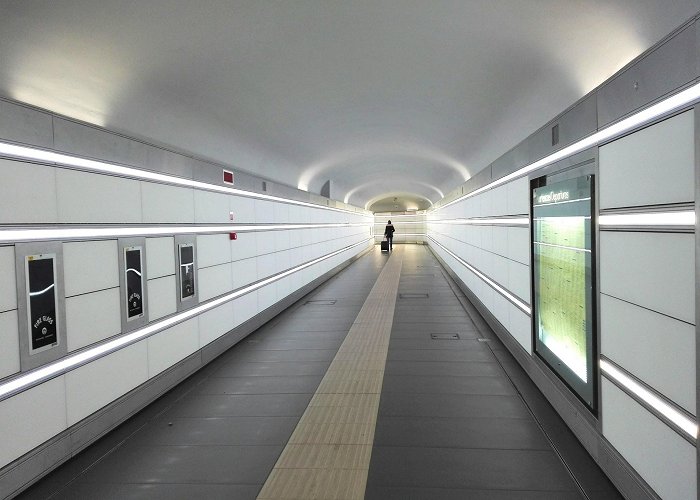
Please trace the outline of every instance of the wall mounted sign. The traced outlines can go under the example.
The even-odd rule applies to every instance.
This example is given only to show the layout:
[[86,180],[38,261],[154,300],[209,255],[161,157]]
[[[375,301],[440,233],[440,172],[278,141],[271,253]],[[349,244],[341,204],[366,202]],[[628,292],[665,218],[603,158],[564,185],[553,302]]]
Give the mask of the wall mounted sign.
[[58,319],[57,312],[58,306],[56,284],[57,280],[56,267],[56,254],[39,254],[26,256],[25,265],[25,276],[26,280],[29,345],[29,354],[32,355],[52,348],[58,345],[59,340],[58,331]]
[[546,185],[546,177],[533,182],[531,215],[532,238],[533,326],[535,351],[592,411],[596,408],[596,390],[597,376],[595,360],[594,247],[594,237],[592,215],[594,211],[593,194],[593,175],[588,175]]

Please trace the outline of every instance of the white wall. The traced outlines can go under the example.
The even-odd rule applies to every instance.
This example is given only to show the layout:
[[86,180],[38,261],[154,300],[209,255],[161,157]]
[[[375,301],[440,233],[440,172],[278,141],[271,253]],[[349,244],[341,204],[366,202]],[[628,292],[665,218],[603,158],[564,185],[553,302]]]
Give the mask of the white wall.
[[[671,402],[694,416],[696,412],[695,263],[695,234],[652,230],[614,231],[601,228],[598,254],[601,353]],[[529,179],[522,178],[428,213],[428,239],[433,249],[461,279],[526,351],[532,354],[532,337],[530,317],[434,242],[439,243],[485,275],[499,286],[526,302],[530,303],[529,232],[528,226],[489,225],[488,219],[518,215],[527,216],[529,209]],[[695,131],[693,111],[688,111],[599,147],[599,205],[603,212],[622,208],[643,213],[671,204],[693,204],[695,195]],[[605,378],[600,377],[602,434],[664,500],[697,498],[696,448],[629,395]],[[478,219],[466,224],[455,219]]]
[[393,243],[421,243],[425,241],[426,227],[426,219],[424,211],[414,213],[375,213],[374,218],[373,235],[377,244],[383,239],[384,231],[388,221],[391,220],[395,230]]
[[[205,190],[8,160],[0,160],[0,224],[111,224],[115,229],[127,224],[194,224],[231,223],[229,213],[234,213],[234,223],[281,224],[281,229],[239,233],[237,240],[229,240],[229,234],[202,234],[197,237],[198,294],[200,303],[247,286],[256,281],[355,244],[360,245],[169,328],[154,335],[0,402],[0,469],[168,368],[338,265],[360,253],[372,244],[370,232],[374,220],[368,212],[337,211],[322,207],[297,205]],[[91,241],[65,241],[63,247],[66,305],[67,347],[70,354],[122,334],[121,327],[118,242],[115,237]],[[174,233],[146,238],[147,297],[151,324],[177,313]],[[0,247],[0,372],[0,384],[19,376],[20,362],[14,247],[11,243]],[[330,223],[351,223],[360,225],[324,228],[312,226]],[[289,230],[283,225],[303,222],[313,227]]]

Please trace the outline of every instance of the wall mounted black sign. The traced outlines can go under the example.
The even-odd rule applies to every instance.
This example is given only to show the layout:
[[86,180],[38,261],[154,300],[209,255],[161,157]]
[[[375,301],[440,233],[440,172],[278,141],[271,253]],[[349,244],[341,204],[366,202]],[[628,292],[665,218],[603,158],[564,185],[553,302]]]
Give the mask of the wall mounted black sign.
[[54,256],[28,256],[27,261],[27,275],[29,328],[30,334],[30,353],[32,354],[49,346],[54,346],[58,344],[56,305],[55,260]]
[[181,300],[184,300],[194,296],[195,292],[194,256],[194,249],[192,245],[180,245],[179,249],[180,255],[180,280]]
[[143,316],[143,293],[141,248],[129,248],[125,249],[126,298],[127,304],[127,320],[137,318]]

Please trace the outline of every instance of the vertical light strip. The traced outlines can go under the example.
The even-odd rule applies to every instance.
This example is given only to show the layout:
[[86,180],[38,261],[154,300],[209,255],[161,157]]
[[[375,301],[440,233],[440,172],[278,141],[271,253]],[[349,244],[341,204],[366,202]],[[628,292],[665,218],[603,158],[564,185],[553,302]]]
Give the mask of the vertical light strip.
[[113,352],[198,315],[283,278],[347,251],[360,245],[366,244],[372,239],[366,239],[277,274],[238,290],[147,326],[135,331],[81,352],[68,356],[62,359],[16,377],[0,385],[0,401],[51,378],[59,375],[102,356]]
[[598,224],[603,227],[616,226],[658,226],[681,227],[694,227],[696,223],[695,211],[678,211],[676,212],[657,212],[637,213],[615,214],[601,214],[598,219]]
[[600,359],[600,367],[605,376],[617,382],[637,397],[666,418],[693,439],[697,439],[698,431],[698,425],[696,421],[689,418],[681,412],[649,390],[611,363],[604,359]]

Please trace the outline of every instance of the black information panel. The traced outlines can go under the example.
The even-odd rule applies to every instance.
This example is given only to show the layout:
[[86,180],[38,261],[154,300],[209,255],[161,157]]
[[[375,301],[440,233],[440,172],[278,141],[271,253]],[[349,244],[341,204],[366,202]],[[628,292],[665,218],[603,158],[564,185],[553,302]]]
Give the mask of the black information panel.
[[533,328],[535,340],[535,351],[592,411],[596,411],[597,402],[594,303],[594,253],[592,215],[594,210],[593,193],[593,176],[589,175],[546,185],[544,178],[533,182],[540,185],[532,189],[532,210],[533,308]]
[[126,285],[127,320],[138,318],[143,315],[143,294],[142,271],[142,253],[140,247],[131,247],[125,249],[125,263]]
[[193,245],[184,245],[179,245],[180,268],[181,300],[189,299],[195,295],[195,284],[194,261],[194,249]]
[[55,255],[49,254],[47,255],[27,256],[26,266],[28,305],[28,312],[30,343],[30,355],[58,345],[57,321]]

